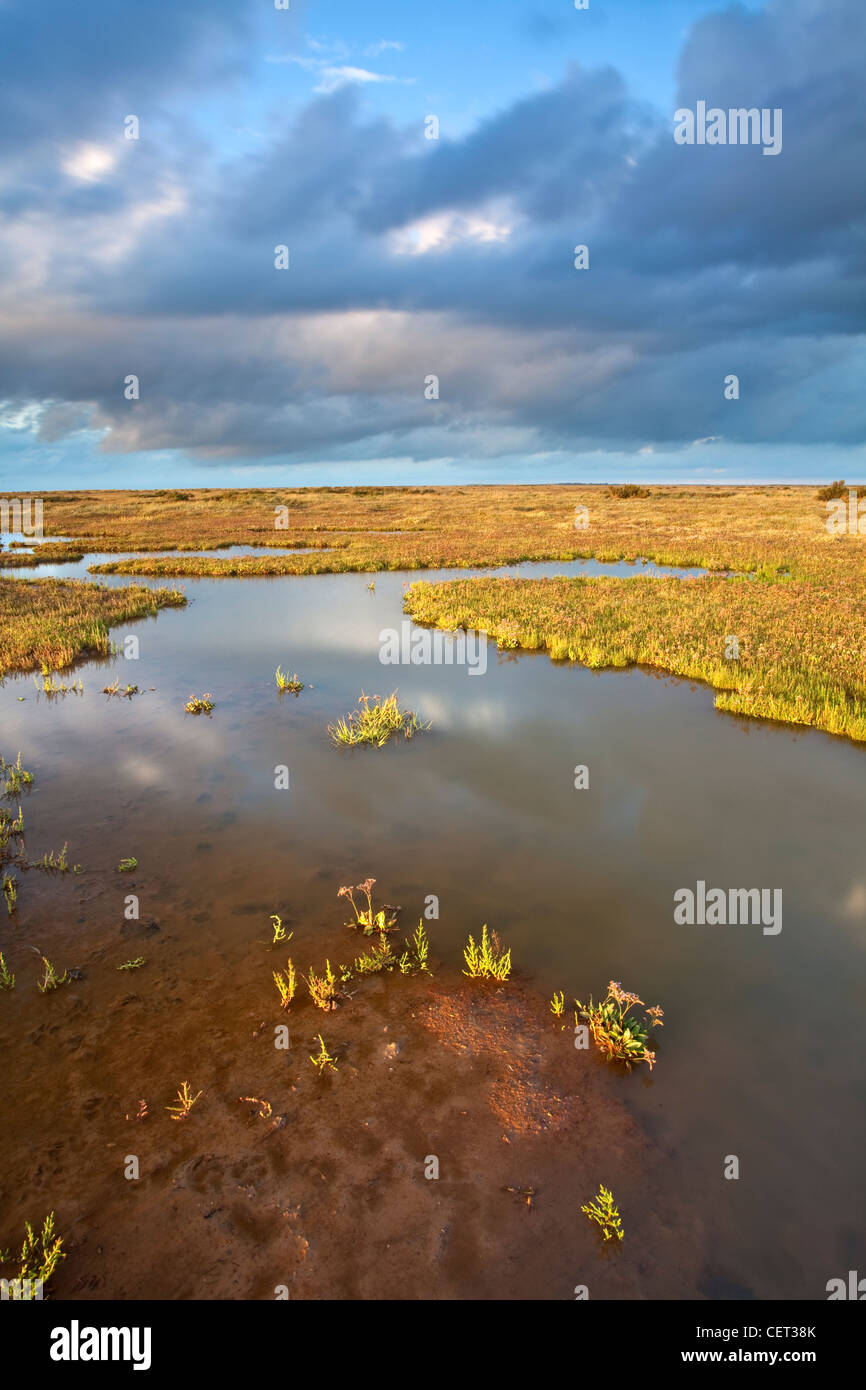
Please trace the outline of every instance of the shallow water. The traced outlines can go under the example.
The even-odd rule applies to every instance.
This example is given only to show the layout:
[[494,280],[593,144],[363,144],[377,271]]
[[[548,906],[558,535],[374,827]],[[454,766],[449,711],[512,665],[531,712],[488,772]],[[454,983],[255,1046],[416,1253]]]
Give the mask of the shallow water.
[[[172,915],[180,924],[161,948],[163,970],[205,952],[211,988],[252,921],[265,937],[271,911],[311,924],[343,921],[338,885],[375,875],[381,895],[414,924],[428,894],[439,896],[441,916],[429,925],[433,954],[455,964],[467,933],[487,921],[511,947],[519,973],[546,994],[597,998],[611,978],[666,1010],[656,1069],[623,1078],[621,1092],[667,1156],[670,1195],[701,1231],[704,1276],[694,1296],[824,1298],[826,1281],[862,1264],[863,1067],[859,1036],[866,939],[866,763],[863,748],[822,735],[732,718],[714,711],[711,691],[642,671],[595,673],[536,654],[488,652],[487,672],[473,677],[463,666],[382,666],[379,631],[400,626],[405,583],[441,576],[417,572],[359,575],[179,581],[191,604],[128,627],[140,640],[140,660],[83,664],[84,697],[38,698],[30,677],[9,680],[0,691],[0,752],[21,756],[37,777],[24,809],[31,857],[68,840],[70,860],[88,865],[83,880],[26,879],[14,935],[50,948],[53,928],[45,907],[82,891],[81,953],[98,914],[122,917],[123,880],[94,884],[126,855],[137,855],[143,917]],[[681,926],[674,923],[673,894],[702,878],[709,886],[783,889],[782,932],[765,936],[759,926]],[[397,748],[344,750],[330,745],[325,726],[354,706],[359,692],[386,694],[398,686],[401,702],[433,721],[433,731]],[[508,567],[513,574],[656,573],[656,567],[563,562]],[[277,695],[273,673],[278,664],[313,685],[298,698]],[[184,716],[186,697],[208,690],[217,704],[212,719]],[[129,702],[98,694],[116,675],[146,692]],[[274,790],[274,768],[289,767],[290,791]],[[590,788],[574,790],[575,765],[588,765]],[[739,1180],[722,1176],[728,1155],[740,1158]],[[75,565],[44,567],[72,577]]]

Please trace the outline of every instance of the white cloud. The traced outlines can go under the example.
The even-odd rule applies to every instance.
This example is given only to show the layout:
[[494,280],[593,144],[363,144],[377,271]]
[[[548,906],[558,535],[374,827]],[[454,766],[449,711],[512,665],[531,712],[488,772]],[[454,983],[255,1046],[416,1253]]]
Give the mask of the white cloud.
[[314,90],[318,93],[328,94],[347,84],[354,83],[362,84],[395,82],[400,80],[393,76],[376,73],[366,69],[347,65],[341,66],[325,66],[320,69],[320,81]]
[[106,147],[91,143],[82,143],[62,161],[63,171],[68,175],[83,182],[99,182],[113,170],[117,161],[117,154]]

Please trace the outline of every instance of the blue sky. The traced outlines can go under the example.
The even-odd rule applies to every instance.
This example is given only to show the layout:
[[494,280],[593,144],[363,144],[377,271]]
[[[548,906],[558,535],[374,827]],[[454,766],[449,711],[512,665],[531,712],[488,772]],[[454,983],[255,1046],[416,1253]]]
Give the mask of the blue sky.
[[[862,0],[775,0],[731,5],[702,0],[591,0],[585,12],[566,0],[440,0],[436,5],[294,0],[288,13],[267,0],[146,0],[137,3],[0,0],[0,488],[4,493],[68,487],[611,480],[732,482],[863,478],[864,94],[859,67],[866,37]],[[755,146],[680,146],[673,140],[674,110],[698,103],[783,110],[783,151],[769,159]],[[574,269],[575,245],[589,246],[589,268]],[[275,246],[289,246],[289,269],[274,268]],[[126,116],[139,118],[139,139],[124,139]],[[438,118],[438,140],[424,138],[427,117]],[[137,400],[123,394],[129,374],[140,382]],[[739,378],[738,398],[724,395],[729,375]]]

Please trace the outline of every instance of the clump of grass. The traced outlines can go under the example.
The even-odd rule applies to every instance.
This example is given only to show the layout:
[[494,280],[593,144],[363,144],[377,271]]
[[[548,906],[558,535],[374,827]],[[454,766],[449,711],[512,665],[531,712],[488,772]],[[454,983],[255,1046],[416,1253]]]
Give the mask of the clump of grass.
[[325,1066],[335,1071],[337,1070],[337,1060],[329,1053],[321,1034],[317,1035],[320,1046],[318,1054],[314,1055],[310,1054],[310,1059],[313,1064],[318,1070],[320,1076],[323,1075]]
[[40,993],[45,994],[54,990],[70,982],[71,977],[65,969],[62,975],[58,975],[57,970],[44,954],[41,958],[44,966],[43,980],[37,982]]
[[134,857],[122,858],[117,867],[117,872],[130,872],[134,870],[138,867],[138,860]]
[[10,991],[15,988],[15,976],[9,971],[2,952],[0,952],[0,989]]
[[379,944],[372,946],[371,951],[358,957],[354,963],[354,969],[359,975],[374,974],[384,970],[392,970],[399,962],[391,944],[386,935],[381,935]]
[[125,962],[117,967],[117,971],[124,972],[129,972],[141,968],[146,962],[146,958],[139,957]]
[[297,695],[305,688],[296,673],[290,677],[285,673],[283,673],[279,665],[275,673],[277,686],[281,693],[290,692]]
[[330,965],[330,961],[326,959],[325,975],[319,976],[311,969],[305,979],[314,1003],[319,1008],[325,1011],[331,1011],[337,1008],[341,1000],[342,996],[337,987],[336,978]]
[[370,697],[361,692],[357,708],[346,717],[327,727],[334,743],[345,746],[367,745],[381,747],[393,736],[398,737],[402,733],[407,740],[416,733],[429,730],[432,725],[423,723],[413,711],[400,711],[396,690],[384,700],[377,695]]
[[280,995],[282,1009],[288,1009],[294,997],[296,990],[296,972],[293,962],[289,958],[286,972],[273,971],[273,979]]
[[608,488],[609,495],[618,499],[645,498],[650,496],[650,490],[635,484],[630,483],[622,485],[613,485]]
[[85,693],[82,680],[73,681],[70,685],[66,685],[47,669],[43,667],[41,675],[41,688],[40,681],[37,677],[33,677],[36,688],[49,697],[56,696],[64,696],[70,693],[78,695]]
[[46,872],[54,872],[65,873],[69,871],[67,856],[68,843],[64,843],[62,850],[58,853],[51,851],[44,854],[41,861],[31,861],[28,867],[39,869]]
[[471,978],[493,979],[503,982],[509,978],[511,970],[511,950],[504,951],[498,934],[494,931],[488,935],[488,929],[485,923],[482,929],[481,943],[477,946],[471,933],[467,945],[464,949],[464,958],[468,968],[462,972]]
[[428,964],[429,950],[429,944],[422,919],[419,919],[418,927],[399,960],[399,966],[402,974],[430,973]]
[[553,997],[550,1002],[550,1008],[552,1013],[556,1019],[560,1019],[564,1016],[565,1002],[564,991],[554,992]]
[[18,795],[22,787],[31,785],[33,781],[33,775],[22,767],[20,750],[16,762],[8,765],[0,756],[0,773],[5,774],[4,789],[4,796]]
[[191,695],[185,706],[185,711],[192,714],[197,715],[204,713],[210,714],[214,707],[214,703],[209,692],[199,697]]
[[[55,1233],[55,1215],[53,1211],[45,1218],[38,1236],[29,1222],[24,1223],[26,1232],[20,1255],[20,1270],[17,1278],[8,1282],[8,1290],[13,1301],[31,1301],[42,1297],[45,1285],[53,1275],[61,1259],[67,1258],[61,1248],[63,1239]],[[0,1262],[5,1263],[11,1262],[8,1256],[0,1256]]]
[[121,689],[119,683],[119,678],[118,676],[112,685],[104,687],[102,693],[108,696],[115,696],[130,699],[135,695],[141,693],[137,685],[127,684],[125,688]]
[[193,1097],[188,1082],[184,1081],[177,1094],[178,1105],[165,1107],[173,1120],[183,1120],[189,1113],[204,1091],[200,1091]]
[[14,876],[7,871],[3,874],[0,886],[6,902],[8,914],[11,916],[16,909],[17,899],[17,881]]
[[[347,897],[355,914],[355,922],[346,924],[348,927],[355,928],[360,927],[365,935],[371,935],[376,932],[382,934],[395,929],[397,914],[400,909],[386,905],[379,911],[374,910],[372,899],[372,889],[376,882],[375,878],[369,878],[360,884],[354,886],[341,886],[338,892],[338,897]],[[367,907],[359,907],[353,895],[356,889],[366,897]]]
[[629,1070],[634,1063],[646,1062],[651,1070],[657,1055],[646,1046],[651,1028],[662,1025],[663,1010],[657,1005],[645,1009],[646,1019],[642,1021],[629,1011],[637,1004],[643,1007],[643,1001],[635,994],[624,990],[618,982],[610,981],[604,1001],[595,1006],[591,996],[587,1006],[576,1000],[577,1011],[587,1022],[596,1045],[606,1054],[607,1060],[623,1062]]
[[611,1191],[600,1185],[599,1195],[588,1204],[581,1207],[581,1211],[587,1215],[589,1219],[598,1225],[605,1241],[615,1238],[622,1241],[624,1234],[619,1211],[614,1201]]

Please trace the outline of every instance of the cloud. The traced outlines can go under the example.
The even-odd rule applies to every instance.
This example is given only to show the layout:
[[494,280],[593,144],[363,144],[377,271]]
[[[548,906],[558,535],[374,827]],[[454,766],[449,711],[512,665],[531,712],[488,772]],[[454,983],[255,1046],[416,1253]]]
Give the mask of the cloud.
[[[319,92],[282,109],[252,150],[223,148],[219,122],[184,120],[185,102],[232,95],[248,70],[247,10],[215,1],[208,25],[198,7],[166,8],[166,42],[144,36],[139,63],[105,3],[106,58],[87,48],[65,6],[48,4],[58,29],[37,45],[28,10],[17,6],[11,83],[0,91],[0,108],[16,134],[0,156],[0,377],[9,412],[49,444],[89,423],[105,453],[185,449],[202,459],[493,458],[498,453],[548,455],[596,449],[665,452],[713,446],[857,444],[863,439],[864,189],[866,101],[858,69],[858,38],[866,39],[866,11],[854,0],[788,0],[757,12],[728,8],[693,24],[681,49],[675,105],[781,105],[785,114],[784,152],[771,160],[749,147],[681,147],[672,141],[672,115],[636,102],[616,69],[570,66],[555,83],[497,111],[460,139],[425,140],[422,117],[404,125],[369,109],[364,91],[399,79],[347,63],[339,41],[321,40],[282,59],[312,73]],[[43,119],[45,94],[55,77],[70,101],[61,126]],[[125,142],[121,122],[130,108],[142,116],[146,139]],[[141,400],[126,402],[121,383],[129,371],[141,377]],[[274,247],[290,246],[291,270],[275,270]],[[590,246],[589,270],[574,269],[575,245]],[[724,399],[727,374],[740,377],[740,400]],[[423,381],[439,376],[440,399],[427,401]],[[82,71],[70,85],[68,67],[80,57]],[[29,91],[16,64],[30,63]]]

